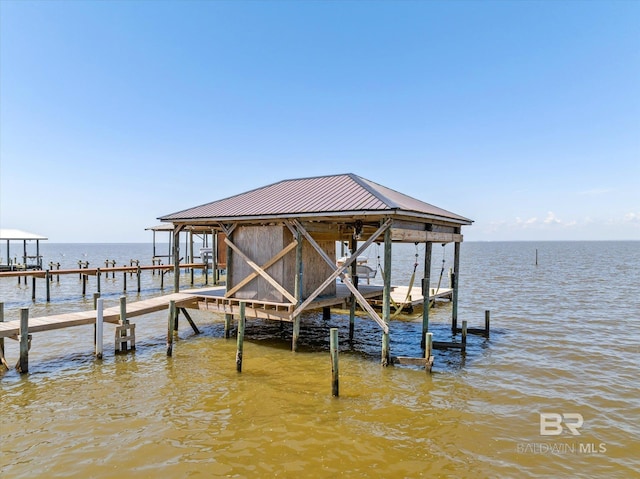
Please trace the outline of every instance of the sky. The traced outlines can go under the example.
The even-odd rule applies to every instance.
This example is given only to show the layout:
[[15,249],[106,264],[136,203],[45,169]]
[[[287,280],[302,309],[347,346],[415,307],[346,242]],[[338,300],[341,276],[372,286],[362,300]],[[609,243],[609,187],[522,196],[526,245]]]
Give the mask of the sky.
[[150,242],[158,217],[286,179],[335,174],[352,173],[474,220],[474,225],[463,228],[465,241],[536,240],[640,240],[640,1],[188,1],[30,1],[0,0],[0,228],[20,229],[47,236],[51,242]]

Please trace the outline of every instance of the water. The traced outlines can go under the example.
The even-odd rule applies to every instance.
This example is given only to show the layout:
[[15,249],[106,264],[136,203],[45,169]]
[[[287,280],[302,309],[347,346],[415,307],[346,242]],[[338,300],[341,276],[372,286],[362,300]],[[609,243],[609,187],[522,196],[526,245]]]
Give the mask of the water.
[[[491,309],[492,337],[471,336],[466,356],[457,351],[436,351],[433,375],[413,367],[380,368],[380,331],[370,319],[358,318],[354,344],[347,343],[348,317],[336,314],[326,323],[318,312],[303,317],[299,354],[290,350],[291,325],[260,321],[248,323],[242,374],[235,372],[235,340],[223,340],[223,317],[200,312],[191,313],[203,333],[197,337],[183,321],[172,359],[165,354],[166,311],[136,319],[137,351],[117,357],[109,346],[114,326],[105,326],[105,360],[94,360],[92,326],[35,334],[30,357],[30,374],[22,377],[12,370],[0,377],[0,476],[4,478],[41,477],[335,477],[640,477],[640,395],[638,390],[640,365],[640,242],[463,243],[462,247],[459,320],[467,319],[471,328],[483,326],[485,309]],[[52,303],[44,304],[43,280],[39,280],[35,305],[31,300],[31,283],[18,285],[16,279],[0,279],[0,292],[7,320],[19,318],[19,307],[29,306],[31,317],[92,307],[92,298],[80,299],[81,283],[75,275],[52,284]],[[62,257],[62,267],[75,267],[79,259],[97,266],[114,257],[120,266],[136,258],[149,265],[152,245],[58,245],[42,244],[45,265]],[[420,320],[406,318],[391,325],[392,355],[420,355]],[[340,398],[331,398],[328,327],[340,327]],[[414,266],[414,245],[394,245],[393,284],[407,284]],[[574,436],[566,426],[560,435],[541,435],[540,413],[568,414],[566,424],[576,424],[575,414],[582,415],[583,423]],[[451,304],[444,302],[431,311],[431,328],[437,341],[450,341]],[[161,294],[160,279],[147,271],[142,278],[142,293],[129,292],[128,301]],[[122,272],[101,284],[107,307],[118,303],[122,287]],[[432,283],[438,282],[444,250],[434,245]],[[17,360],[16,342],[7,339],[7,357],[12,364]],[[444,248],[445,270],[452,266],[452,246]],[[376,265],[376,247],[369,250],[370,263]],[[196,287],[203,282],[199,272],[195,274]],[[554,432],[553,424],[546,424],[543,432]],[[188,286],[191,278],[183,274],[182,285]],[[135,290],[135,278],[129,279],[129,290]],[[173,278],[168,277],[166,293],[172,288]],[[419,249],[420,277],[423,249]]]

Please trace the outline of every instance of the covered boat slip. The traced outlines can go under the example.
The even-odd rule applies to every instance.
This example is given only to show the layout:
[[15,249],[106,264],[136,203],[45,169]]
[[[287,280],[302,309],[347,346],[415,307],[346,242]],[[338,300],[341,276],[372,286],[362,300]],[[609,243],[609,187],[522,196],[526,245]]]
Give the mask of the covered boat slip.
[[[423,280],[419,291],[425,304],[429,299],[432,244],[455,243],[454,262],[450,295],[452,302],[452,330],[457,331],[457,303],[458,275],[462,226],[472,224],[471,220],[421,201],[352,174],[344,174],[282,181],[244,193],[161,217],[162,222],[172,223],[175,239],[185,229],[209,230],[213,237],[222,238],[226,247],[227,280],[224,295],[217,293],[210,298],[204,298],[204,308],[237,316],[241,302],[253,312],[248,314],[293,322],[292,350],[296,351],[300,328],[300,313],[312,307],[328,307],[350,303],[350,336],[352,336],[356,301],[382,329],[382,364],[389,364],[389,324],[392,313],[391,257],[392,244],[397,242],[424,244]],[[383,286],[358,285],[357,260],[373,242],[384,245]],[[351,254],[337,265],[336,246],[337,242],[348,243]],[[179,241],[173,241],[174,268],[180,268]],[[423,339],[428,330],[429,307],[423,307]],[[371,306],[372,298],[382,296],[380,314]],[[176,274],[175,292],[180,291]]]
[[[40,241],[44,241],[48,239],[47,237],[33,233],[15,229],[0,229],[0,242],[6,242],[6,257],[0,253],[0,271],[11,271],[37,269],[42,269],[42,257],[40,254]],[[10,242],[22,242],[23,249],[21,257],[15,256],[13,260],[11,258]],[[29,243],[35,241],[36,247],[35,254],[29,254],[27,247]],[[22,262],[18,261],[18,257],[22,259]]]

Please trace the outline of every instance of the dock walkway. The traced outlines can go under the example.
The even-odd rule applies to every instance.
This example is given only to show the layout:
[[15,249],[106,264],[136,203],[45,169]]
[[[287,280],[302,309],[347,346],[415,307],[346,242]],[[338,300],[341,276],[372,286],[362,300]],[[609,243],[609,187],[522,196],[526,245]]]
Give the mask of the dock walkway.
[[[97,312],[93,310],[70,313],[65,313],[43,317],[29,318],[28,325],[28,332],[33,333],[84,325],[95,324]],[[162,310],[168,309],[171,301],[175,301],[177,307],[186,308],[197,307],[197,296],[186,293],[173,293],[126,304],[126,310],[127,318],[135,317]],[[16,339],[20,332],[20,320],[0,322],[0,338],[11,338]],[[105,308],[103,312],[103,321],[116,324],[120,321],[120,305],[113,307]]]

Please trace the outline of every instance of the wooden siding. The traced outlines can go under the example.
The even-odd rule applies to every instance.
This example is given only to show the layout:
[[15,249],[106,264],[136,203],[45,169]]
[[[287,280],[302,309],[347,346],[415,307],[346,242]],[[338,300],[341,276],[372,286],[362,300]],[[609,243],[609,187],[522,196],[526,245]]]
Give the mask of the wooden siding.
[[[232,236],[232,241],[253,261],[260,266],[279,253],[285,247],[293,241],[293,237],[289,229],[281,225],[269,226],[238,226]],[[303,262],[303,288],[302,295],[303,299],[309,296],[333,271],[307,241],[303,240],[302,258]],[[288,302],[288,300],[262,277],[257,277],[234,294],[233,298],[261,301]],[[267,269],[266,272],[293,295],[295,290],[296,253],[295,249],[285,255],[283,259]],[[240,256],[231,254],[231,262],[232,274],[227,289],[231,289],[254,271]],[[335,241],[320,241],[319,244],[331,258],[335,258]],[[334,282],[328,286],[322,294],[324,296],[336,295],[336,286]]]

